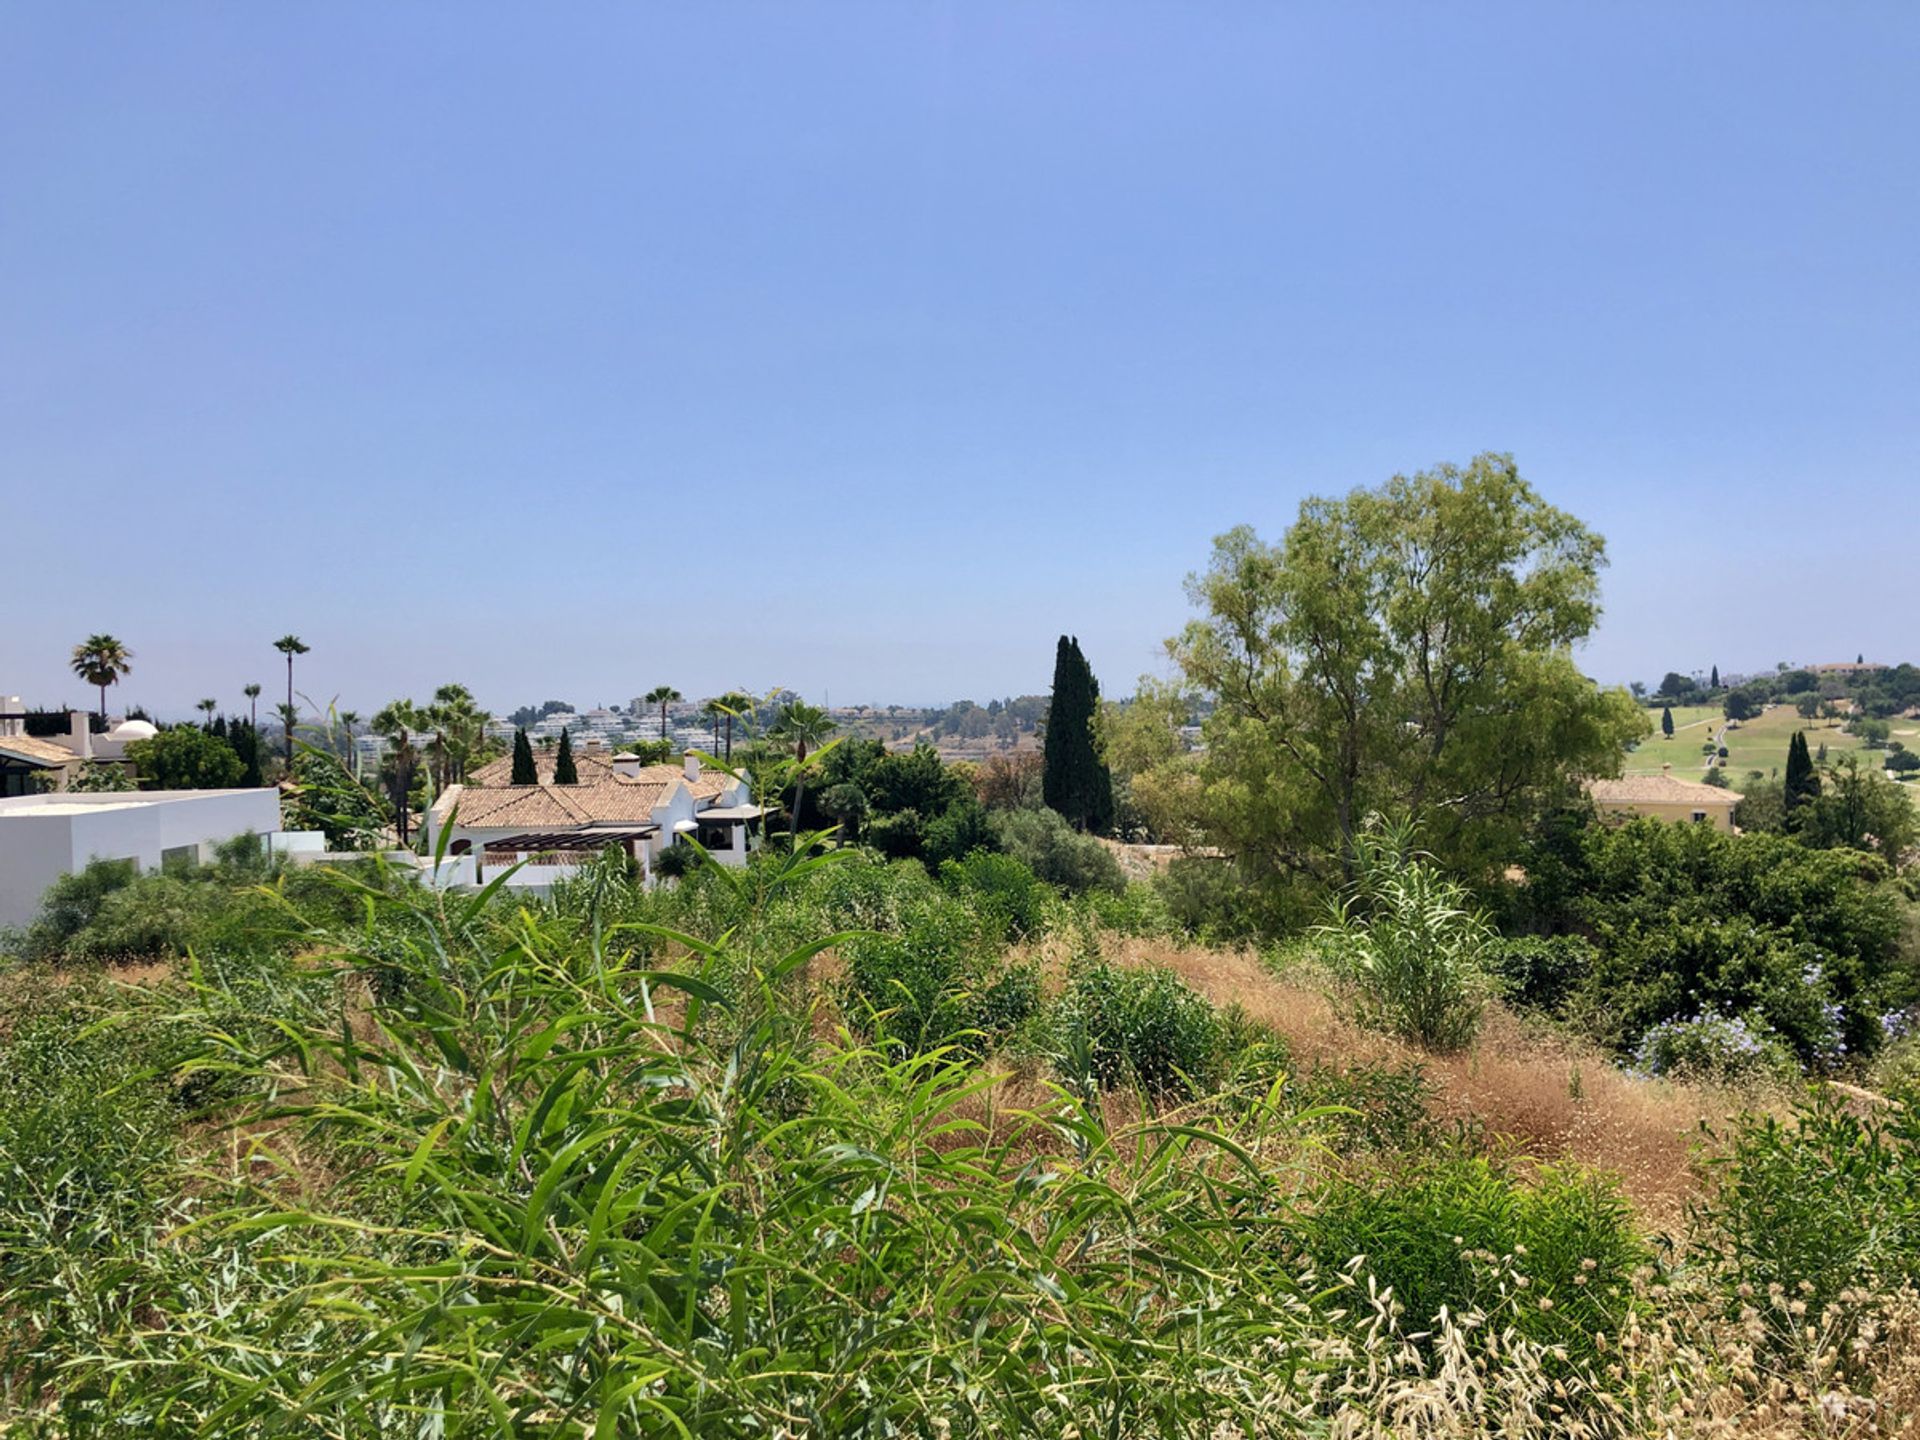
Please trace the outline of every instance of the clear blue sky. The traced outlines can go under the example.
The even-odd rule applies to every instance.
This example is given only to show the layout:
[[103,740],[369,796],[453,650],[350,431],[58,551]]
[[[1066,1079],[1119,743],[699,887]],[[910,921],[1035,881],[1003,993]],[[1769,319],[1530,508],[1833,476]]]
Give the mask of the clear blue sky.
[[173,711],[282,675],[272,638],[304,635],[303,689],[361,708],[458,678],[489,704],[620,701],[665,680],[693,695],[786,684],[817,698],[934,701],[1045,689],[1056,634],[1077,631],[1109,694],[1128,690],[1187,614],[1180,581],[1235,522],[1278,536],[1301,499],[1493,448],[1609,538],[1606,621],[1583,661],[1605,680],[1796,659],[1920,656],[1920,8],[1910,4],[874,5],[0,4],[0,494],[7,590],[0,691],[82,702],[64,657],[84,633],[111,630],[139,657],[122,697]]

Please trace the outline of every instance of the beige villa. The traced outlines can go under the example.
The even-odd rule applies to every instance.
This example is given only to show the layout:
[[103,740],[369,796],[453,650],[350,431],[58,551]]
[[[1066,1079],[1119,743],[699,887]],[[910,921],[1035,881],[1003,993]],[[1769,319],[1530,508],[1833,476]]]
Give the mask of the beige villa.
[[627,850],[650,878],[653,862],[664,849],[683,839],[694,838],[722,865],[744,865],[751,843],[749,832],[762,813],[752,802],[745,779],[724,773],[704,772],[697,758],[688,753],[683,764],[642,765],[636,756],[611,754],[591,743],[575,755],[577,784],[554,784],[552,752],[536,754],[536,784],[512,785],[510,756],[497,759],[471,773],[464,784],[451,785],[434,803],[426,816],[430,850],[446,830],[449,856],[472,857],[482,882],[489,868],[518,863],[569,868],[612,844]]
[[1603,820],[1645,817],[1683,823],[1704,823],[1726,832],[1734,830],[1733,809],[1743,797],[1739,792],[1673,776],[1670,765],[1659,775],[1644,775],[1591,781],[1586,788]]

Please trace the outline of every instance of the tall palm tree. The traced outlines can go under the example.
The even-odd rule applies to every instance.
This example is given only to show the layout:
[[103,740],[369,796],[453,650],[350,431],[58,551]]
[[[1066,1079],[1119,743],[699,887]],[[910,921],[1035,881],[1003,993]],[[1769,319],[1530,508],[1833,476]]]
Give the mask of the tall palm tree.
[[106,687],[117,682],[131,672],[132,652],[120,641],[109,634],[97,633],[88,637],[73,649],[70,668],[77,677],[99,688],[100,718],[104,726],[106,719]]
[[704,702],[702,712],[711,722],[713,734],[713,748],[716,753],[720,750],[722,721],[725,714],[722,701],[718,698],[711,698]]
[[355,711],[341,711],[337,717],[344,732],[346,746],[356,780],[360,779],[360,768],[358,752],[354,744],[354,728],[362,718]]
[[204,698],[197,702],[196,708],[200,710],[204,716],[203,726],[210,730],[218,702],[212,698]]
[[250,683],[243,688],[243,693],[250,701],[250,726],[257,732],[257,702],[263,688],[259,683]]
[[298,711],[296,706],[290,703],[283,703],[274,707],[285,729],[287,737],[287,775],[291,779],[292,765],[292,739],[294,728],[298,719]]
[[397,836],[402,847],[407,846],[410,824],[409,794],[419,755],[411,743],[411,734],[423,728],[424,718],[419,708],[409,700],[396,700],[381,708],[370,721],[370,729],[390,742],[382,770],[395,816]]
[[796,839],[804,794],[806,773],[805,762],[810,751],[828,738],[836,727],[826,710],[795,699],[782,707],[771,733],[772,737],[793,747],[794,757],[795,796],[791,819],[791,838]]
[[468,764],[484,739],[485,713],[480,710],[470,691],[461,684],[447,684],[436,690],[433,701],[422,713],[435,732],[432,748],[435,763],[436,785],[441,789],[464,780]]
[[742,692],[730,691],[720,697],[717,702],[724,714],[725,734],[725,748],[723,758],[730,763],[735,720],[744,716],[752,704],[751,698]]
[[667,708],[670,703],[677,703],[685,698],[675,687],[660,685],[651,690],[644,698],[645,704],[657,704],[660,708],[660,738],[665,739],[667,735]]
[[274,648],[285,655],[287,667],[287,700],[282,714],[286,721],[286,759],[290,768],[293,760],[293,733],[295,716],[293,678],[295,656],[308,653],[310,649],[297,635],[288,634],[274,642]]

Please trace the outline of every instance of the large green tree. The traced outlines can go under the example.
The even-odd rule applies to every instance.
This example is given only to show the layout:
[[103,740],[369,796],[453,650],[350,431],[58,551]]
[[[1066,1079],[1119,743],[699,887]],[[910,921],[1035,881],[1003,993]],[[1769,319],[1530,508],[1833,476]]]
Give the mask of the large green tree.
[[1045,805],[1060,814],[1077,829],[1103,834],[1111,828],[1113,815],[1112,778],[1100,751],[1096,723],[1099,706],[1098,684],[1075,637],[1061,636],[1057,642],[1055,672],[1044,737],[1042,792]]
[[245,762],[228,741],[196,727],[182,725],[163,731],[151,738],[130,743],[126,750],[143,788],[161,790],[217,789],[240,786],[246,771]]
[[1189,595],[1204,612],[1168,648],[1190,683],[1212,699],[1193,817],[1206,833],[1257,873],[1342,876],[1350,867],[1356,837],[1370,812],[1405,814],[1420,824],[1429,847],[1461,867],[1502,864],[1530,819],[1567,798],[1584,778],[1618,774],[1626,744],[1649,733],[1648,718],[1625,690],[1602,690],[1577,670],[1570,652],[1597,623],[1604,542],[1574,517],[1544,502],[1506,456],[1489,454],[1334,498],[1310,498],[1278,546],[1242,526],[1217,539],[1211,568],[1189,580]]
[[525,729],[516,729],[513,744],[510,783],[516,787],[537,784],[537,771],[531,746]]

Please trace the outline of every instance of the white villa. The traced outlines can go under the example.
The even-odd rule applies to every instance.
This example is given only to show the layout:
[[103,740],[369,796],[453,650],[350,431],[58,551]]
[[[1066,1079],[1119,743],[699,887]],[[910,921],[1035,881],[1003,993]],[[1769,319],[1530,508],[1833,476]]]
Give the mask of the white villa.
[[124,763],[127,744],[155,736],[157,729],[144,720],[122,720],[103,734],[93,734],[89,712],[68,711],[66,732],[52,737],[35,737],[25,734],[25,713],[19,696],[0,696],[0,798],[65,791],[82,764],[90,761]]
[[81,870],[92,860],[127,860],[145,872],[177,859],[197,863],[211,859],[214,846],[250,832],[277,849],[319,838],[281,833],[279,795],[273,787],[256,789],[34,794],[0,799],[0,926],[24,926],[35,918],[46,890],[61,876]]
[[443,831],[448,837],[446,854],[474,860],[474,883],[486,883],[488,869],[527,861],[529,869],[576,866],[611,845],[620,845],[641,864],[644,879],[651,880],[654,859],[683,837],[692,837],[723,865],[744,865],[750,846],[749,827],[761,815],[743,779],[719,772],[703,773],[698,757],[688,754],[683,765],[642,765],[637,757],[611,754],[590,742],[575,755],[578,784],[553,783],[553,753],[536,751],[537,784],[512,785],[510,756],[497,759],[473,772],[464,784],[450,786],[429,809],[426,820],[429,853],[437,853]]

